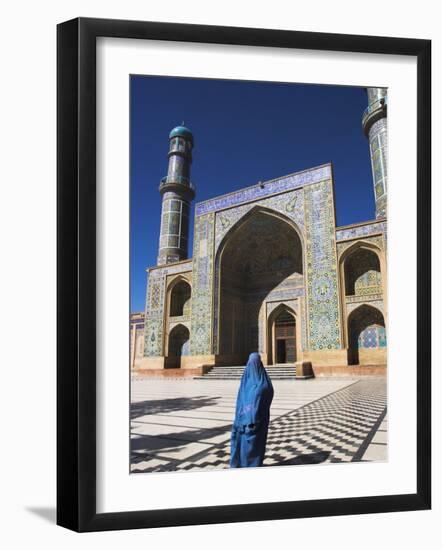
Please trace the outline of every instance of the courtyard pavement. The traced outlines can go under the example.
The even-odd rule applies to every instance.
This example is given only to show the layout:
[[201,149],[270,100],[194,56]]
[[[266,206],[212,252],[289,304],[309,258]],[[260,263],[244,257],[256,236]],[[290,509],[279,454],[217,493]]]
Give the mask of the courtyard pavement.
[[[386,379],[369,377],[360,379],[274,380],[273,384],[275,392],[272,407],[264,466],[360,461],[386,461],[387,454]],[[232,380],[140,379],[134,378],[132,382],[131,409],[131,469],[132,473],[222,468],[229,468],[230,433],[239,381]]]

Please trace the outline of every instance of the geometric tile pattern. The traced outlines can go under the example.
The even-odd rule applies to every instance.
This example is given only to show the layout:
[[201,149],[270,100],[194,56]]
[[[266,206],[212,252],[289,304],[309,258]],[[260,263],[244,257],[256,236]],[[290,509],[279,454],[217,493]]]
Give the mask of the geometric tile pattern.
[[216,213],[215,238],[215,254],[221,242],[224,237],[241,218],[251,210],[256,207],[262,207],[277,211],[283,214],[293,221],[294,221],[301,233],[303,232],[304,220],[303,195],[302,191],[295,191],[282,194],[225,210]]
[[336,259],[335,226],[332,181],[328,180],[320,183],[308,186],[304,189],[305,197],[305,216],[306,224],[305,237],[307,284],[309,331],[309,349],[314,350],[337,349],[341,348],[337,271]]
[[[264,466],[346,462],[365,460],[364,455],[385,417],[387,400],[385,379],[379,378],[349,381],[335,391],[277,416],[270,422]],[[151,449],[142,448],[137,443],[137,421],[140,417],[140,413],[137,409],[137,403],[133,403],[133,434],[131,460],[131,472],[187,471],[198,469],[229,468],[229,463],[231,422],[226,423],[221,420],[222,425],[212,428],[204,428],[196,430],[196,436],[184,445],[177,428],[175,437],[172,428],[167,429],[172,432],[168,445],[156,441],[153,435],[150,441]],[[226,418],[226,407],[219,407],[220,413],[204,413],[211,418]],[[213,397],[201,396],[197,396],[202,410],[207,410],[207,405]],[[179,425],[190,421],[188,411],[178,413]],[[171,452],[173,437],[178,438],[174,444],[183,445],[179,454]],[[387,459],[385,442],[382,456],[376,460]],[[275,399],[272,408],[277,407],[276,400],[278,386],[276,382],[275,387]],[[228,414],[233,415],[233,404],[231,404]],[[162,409],[159,403],[158,410],[154,409],[153,414]],[[287,382],[296,386],[297,381]],[[318,381],[310,381],[314,385]]]
[[373,222],[368,224],[360,225],[343,229],[336,229],[336,240],[339,241],[361,237],[365,237],[381,233],[386,235],[387,229],[387,224],[386,220],[381,222]]
[[365,296],[349,297],[353,300],[350,300],[348,296],[346,299],[346,307],[347,315],[356,309],[363,304],[371,306],[377,309],[384,314],[384,305],[383,301],[382,296],[375,295],[368,298]]
[[147,289],[148,295],[146,300],[145,323],[145,356],[162,356],[164,301],[166,275],[160,270],[154,270],[149,273]]
[[360,334],[358,340],[358,348],[371,348],[386,347],[386,332],[385,327],[377,325],[373,325],[364,329]]
[[214,252],[214,213],[209,213],[207,215],[196,217],[195,224],[193,254],[193,286],[191,312],[191,334],[190,343],[191,355],[207,355],[211,354],[212,328],[213,319],[212,310],[214,281],[213,282]]
[[191,262],[184,262],[177,265],[166,266],[159,268],[150,269],[148,273],[147,290],[145,317],[145,338],[144,355],[150,357],[160,356],[163,355],[163,327],[165,300],[165,292],[167,276],[172,274],[188,272],[192,266]]
[[197,203],[195,210],[195,215],[198,216],[244,203],[258,200],[268,196],[291,190],[320,181],[327,179],[331,177],[331,165],[325,165],[260,183],[252,186],[211,199]]
[[369,132],[369,139],[371,156],[373,179],[376,204],[376,214],[378,218],[386,216],[386,212],[387,174],[387,119],[384,117],[374,123]]
[[[368,247],[362,246],[367,243],[375,246],[380,251],[372,250],[376,254],[381,251],[385,251],[386,247],[386,242],[384,236],[378,235],[379,236],[367,237],[362,238],[364,239],[357,238],[340,242],[337,242],[337,253],[339,262],[343,261],[343,253],[351,247],[354,249],[346,254],[347,258],[350,256],[360,248],[368,250]],[[356,264],[360,265],[359,260]]]

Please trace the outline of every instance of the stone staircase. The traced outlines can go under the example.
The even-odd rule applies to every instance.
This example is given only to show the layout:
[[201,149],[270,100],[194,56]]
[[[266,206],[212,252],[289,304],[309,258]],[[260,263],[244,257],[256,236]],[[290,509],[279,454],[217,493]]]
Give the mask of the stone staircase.
[[[215,380],[239,380],[243,373],[245,366],[214,366],[208,372],[201,376],[194,377],[194,379]],[[294,364],[279,364],[277,365],[270,365],[265,367],[267,372],[272,380],[295,380],[296,372],[296,368]]]

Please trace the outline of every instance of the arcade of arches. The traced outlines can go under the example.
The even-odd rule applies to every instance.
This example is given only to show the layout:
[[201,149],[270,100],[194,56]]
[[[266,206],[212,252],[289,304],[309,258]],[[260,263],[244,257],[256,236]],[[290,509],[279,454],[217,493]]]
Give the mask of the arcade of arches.
[[[346,256],[343,263],[343,287],[345,292],[344,296],[347,312],[346,333],[347,337],[348,361],[349,365],[367,364],[381,360],[386,362],[386,350],[387,342],[384,316],[380,308],[383,303],[383,286],[380,261],[378,251],[366,247],[363,242],[355,246]],[[354,305],[354,309],[349,308]]]
[[[259,350],[265,364],[294,363],[303,359],[304,354],[301,339],[301,327],[305,321],[296,305],[297,300],[291,300],[291,307],[287,306],[281,294],[303,295],[304,288],[303,245],[295,226],[276,213],[258,209],[253,211],[229,232],[219,248],[216,264],[218,271],[219,288],[214,302],[219,311],[217,355],[218,364],[243,364],[251,350]],[[347,351],[348,365],[385,364],[387,347],[386,321],[384,309],[383,252],[363,240],[347,248],[340,256],[340,271],[342,302],[342,323],[343,345]],[[178,274],[173,277],[167,291],[168,302],[165,339],[165,367],[183,367],[183,358],[190,359],[190,320],[192,295],[191,274]]]
[[190,335],[188,324],[190,314],[191,294],[191,287],[188,281],[180,277],[177,278],[169,289],[169,307],[168,324],[169,328],[168,335],[166,366],[169,368],[181,368],[182,358],[189,355]]

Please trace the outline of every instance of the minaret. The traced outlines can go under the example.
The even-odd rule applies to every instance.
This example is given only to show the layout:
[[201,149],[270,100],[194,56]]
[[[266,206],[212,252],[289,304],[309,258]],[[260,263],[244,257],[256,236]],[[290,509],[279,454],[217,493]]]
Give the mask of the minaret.
[[387,214],[387,183],[388,165],[387,101],[388,97],[386,88],[367,88],[368,102],[368,106],[363,114],[362,121],[363,129],[369,140],[372,169],[376,208],[376,218],[384,218]]
[[167,176],[161,180],[159,190],[162,197],[162,210],[159,249],[157,264],[161,265],[175,262],[186,259],[188,255],[189,216],[190,204],[195,195],[195,189],[190,180],[190,167],[192,160],[193,136],[191,131],[183,125],[175,127],[169,134],[169,162]]

